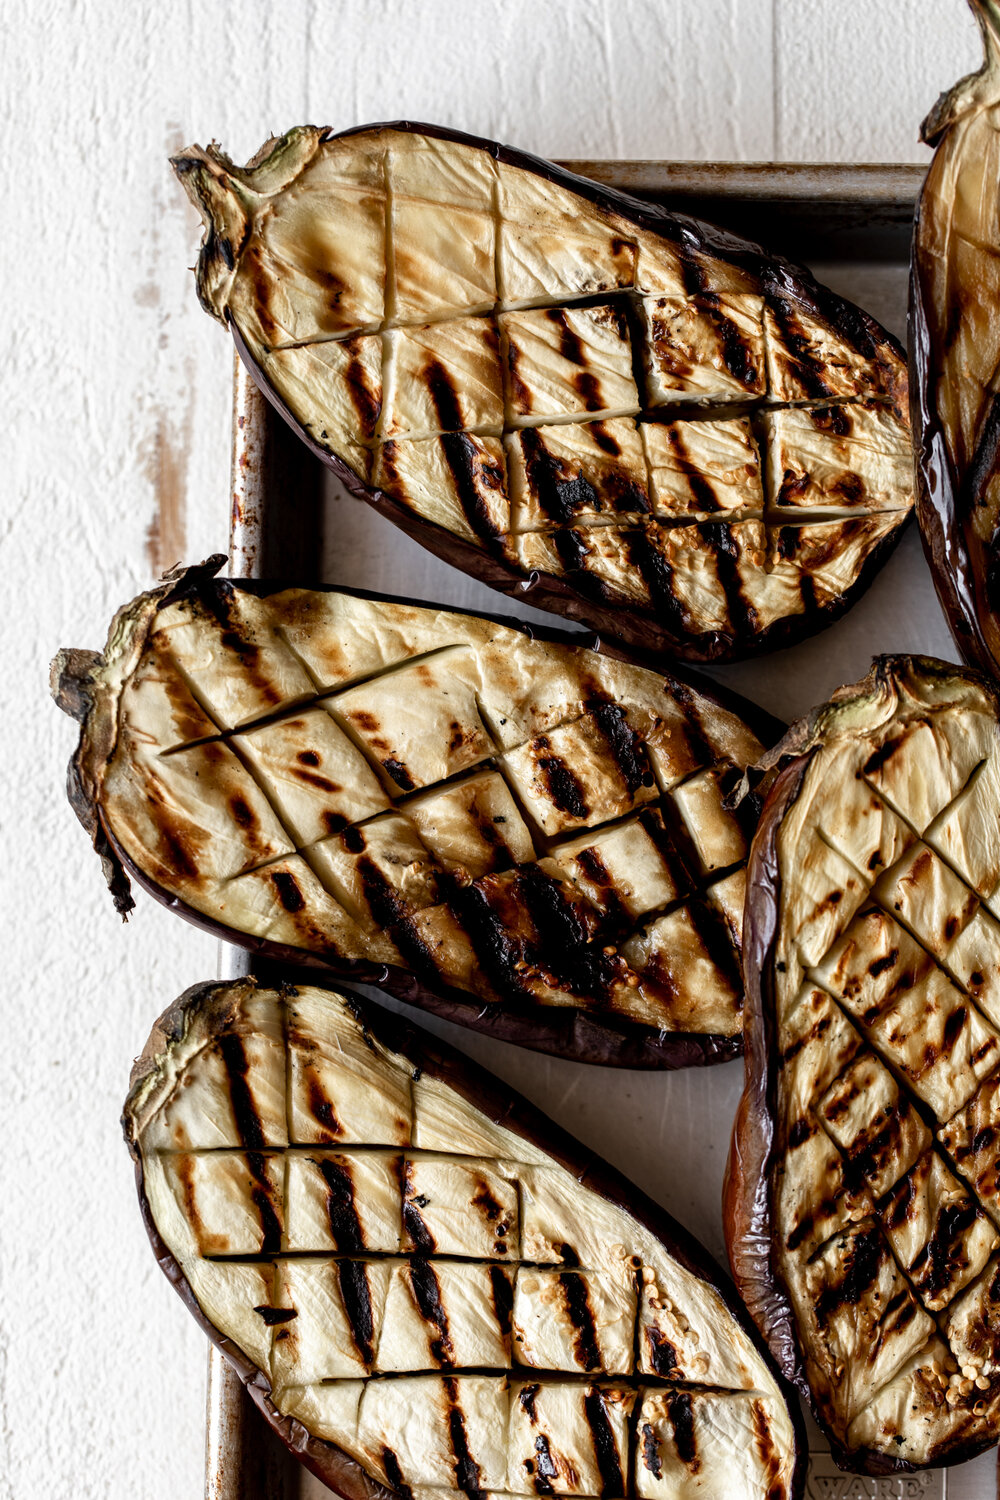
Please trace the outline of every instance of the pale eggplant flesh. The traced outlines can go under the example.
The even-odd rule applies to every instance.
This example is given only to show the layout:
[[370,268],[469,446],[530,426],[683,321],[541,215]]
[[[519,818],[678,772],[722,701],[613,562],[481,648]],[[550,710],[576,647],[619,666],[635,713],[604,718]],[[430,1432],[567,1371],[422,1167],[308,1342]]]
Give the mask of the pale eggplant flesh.
[[726,1191],[726,1236],[736,1283],[784,1372],[808,1397],[842,1467],[874,1474],[959,1462],[998,1442],[1000,1428],[1000,701],[989,677],[926,657],[882,657],[869,674],[792,729],[766,760],[775,775],[750,858],[746,942],[746,1084],[735,1124]]
[[808,273],[728,233],[613,192],[520,152],[434,127],[396,123],[346,132],[301,128],[267,144],[247,168],[238,168],[216,148],[191,147],[173,165],[207,223],[196,280],[204,307],[231,328],[238,350],[265,395],[345,484],[437,554],[514,597],[574,618],[630,644],[697,661],[729,660],[798,639],[833,621],[866,586],[900,534],[914,501],[905,362],[899,345],[870,316],[815,283]]
[[301,1461],[347,1500],[423,1500],[544,1495],[662,1500],[725,1494],[728,1500],[797,1500],[805,1462],[799,1418],[744,1310],[707,1254],[668,1216],[499,1082],[379,1008],[321,989],[246,981],[196,986],[164,1013],[136,1066],[122,1121],[136,1167],[142,1211],[158,1262],[199,1321],[235,1367],[266,1418]]
[[[502,1037],[581,1059],[626,1065],[675,1066],[733,1057],[741,1045],[740,942],[747,852],[758,803],[752,797],[733,812],[728,797],[764,746],[747,722],[702,684],[504,622],[337,589],[308,589],[214,579],[221,558],[173,577],[118,612],[104,654],[63,652],[54,671],[60,703],[83,720],[70,795],[94,837],[121,905],[130,905],[125,869],[177,910],[236,942],[287,961],[319,963]],[[770,743],[776,723],[737,700]]]
[[1000,352],[1000,7],[995,0],[969,0],[984,41],[985,61],[982,69],[943,95],[922,126],[922,140],[936,147],[917,205],[911,260],[909,327],[912,419],[917,460],[917,516],[936,587],[960,650],[972,665],[1000,676],[1000,399],[997,381]]

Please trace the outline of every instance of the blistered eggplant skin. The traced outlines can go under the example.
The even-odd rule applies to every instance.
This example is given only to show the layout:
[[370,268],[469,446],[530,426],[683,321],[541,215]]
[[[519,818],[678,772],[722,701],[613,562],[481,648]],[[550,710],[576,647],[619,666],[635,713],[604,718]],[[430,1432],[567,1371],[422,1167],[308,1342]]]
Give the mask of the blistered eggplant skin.
[[[521,152],[436,127],[400,122],[333,134],[305,127],[267,145],[252,168],[238,169],[216,149],[192,148],[173,163],[208,225],[196,276],[203,306],[230,327],[239,353],[265,396],[347,487],[437,555],[514,597],[580,621],[637,648],[694,661],[728,661],[790,643],[832,623],[865,588],[896,543],[913,504],[905,364],[898,344],[866,314],[814,283],[807,273],[730,234],[606,190]],[[815,419],[816,431],[779,433],[771,422],[796,412]],[[311,178],[334,194],[309,222]],[[745,426],[746,454],[731,468],[733,423]]]
[[922,140],[936,148],[917,204],[911,259],[909,337],[911,416],[917,460],[917,514],[925,550],[955,640],[969,664],[1000,675],[1000,481],[997,456],[1000,419],[994,375],[1000,359],[1000,281],[998,275],[1000,192],[1000,161],[996,146],[1000,115],[1000,10],[993,0],[969,0],[983,36],[985,65],[942,96],[922,125]]
[[992,801],[1000,765],[1000,701],[988,676],[921,657],[877,658],[871,674],[794,727],[764,760],[773,777],[751,850],[745,931],[745,1084],[732,1135],[723,1206],[730,1265],[738,1288],[783,1373],[807,1397],[842,1469],[879,1475],[961,1462],[996,1444],[1000,1431],[1000,1331],[994,1299],[998,1261],[994,1079],[1000,1059],[1000,1019],[993,1004],[1000,972],[1000,934],[993,863],[1000,874],[1000,824]]
[[[704,1250],[665,1213],[521,1098],[466,1059],[379,1008],[332,991],[246,981],[194,986],[163,1014],[135,1066],[123,1118],[145,1224],[157,1261],[196,1319],[233,1365],[262,1414],[300,1461],[347,1500],[470,1492],[536,1493],[610,1494],[656,1500],[663,1484],[687,1484],[752,1500],[799,1500],[807,1461],[800,1417],[732,1288]],[[429,1408],[423,1428],[402,1420],[413,1399]],[[443,1392],[449,1413],[429,1412]]]
[[128,876],[191,921],[270,958],[329,969],[501,1038],[558,1054],[611,1065],[674,1067],[725,1060],[739,1051],[741,990],[738,954],[745,859],[756,803],[730,812],[726,793],[778,729],[769,717],[690,678],[638,668],[616,651],[594,650],[506,622],[352,593],[214,580],[215,558],[123,608],[113,625],[106,656],[63,652],[54,669],[56,698],[83,723],[70,778],[70,799],[99,849],[120,910],[129,909]]

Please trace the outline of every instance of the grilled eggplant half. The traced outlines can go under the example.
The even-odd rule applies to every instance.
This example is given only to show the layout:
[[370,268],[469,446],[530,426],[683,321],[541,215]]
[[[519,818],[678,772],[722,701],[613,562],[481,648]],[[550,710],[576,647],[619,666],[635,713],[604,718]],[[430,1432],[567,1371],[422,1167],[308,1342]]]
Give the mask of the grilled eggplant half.
[[959,1461],[997,1442],[1000,1418],[1000,700],[987,677],[923,657],[883,657],[868,676],[791,730],[771,758],[779,772],[768,795],[750,859],[746,943],[746,1085],[736,1121],[726,1192],[727,1236],[736,1283],[786,1375],[806,1391],[843,1467],[876,1473]]
[[[285,960],[320,963],[507,1039],[589,1061],[670,1067],[731,1057],[741,1046],[742,985],[738,959],[748,843],[758,805],[730,812],[726,796],[763,747],[744,719],[690,682],[496,621],[333,589],[312,590],[214,580],[218,557],[134,601],[118,613],[103,657],[70,651],[57,660],[57,693],[84,724],[71,775],[71,796],[101,851],[120,904],[131,905],[123,866],[169,904],[234,941]],[[761,732],[774,739],[774,722],[759,715]]]
[[123,1123],[136,1164],[142,1210],[158,1261],[199,1321],[237,1369],[266,1418],[303,1463],[349,1500],[442,1500],[447,1495],[626,1497],[726,1496],[738,1500],[790,1500],[801,1492],[802,1443],[782,1386],[742,1307],[706,1253],[669,1217],[497,1080],[380,1009],[316,988],[262,988],[252,979],[189,990],[160,1020],[134,1072]]
[[866,585],[897,538],[913,503],[905,363],[898,344],[866,314],[815,283],[808,274],[727,233],[607,190],[517,151],[436,128],[395,123],[345,133],[303,127],[269,143],[249,167],[238,168],[216,148],[191,148],[173,163],[208,226],[196,273],[205,309],[230,326],[241,355],[266,396],[345,483],[432,551],[512,596],[580,620],[636,646],[702,661],[727,660],[808,635],[837,617]]
[[922,138],[937,147],[918,202],[911,261],[910,338],[912,413],[917,452],[917,510],[923,540],[938,592],[960,649],[973,665],[1000,675],[1000,398],[997,378],[1000,361],[1000,6],[993,0],[970,0],[984,38],[986,60],[981,72],[963,80],[941,98],[922,126]]

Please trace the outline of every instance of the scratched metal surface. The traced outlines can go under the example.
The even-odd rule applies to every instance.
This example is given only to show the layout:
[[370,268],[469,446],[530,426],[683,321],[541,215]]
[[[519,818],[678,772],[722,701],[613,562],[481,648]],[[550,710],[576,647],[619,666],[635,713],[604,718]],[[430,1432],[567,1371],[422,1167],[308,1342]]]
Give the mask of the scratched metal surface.
[[[909,220],[922,171],[919,167],[744,165],[604,161],[570,164],[612,185],[726,222],[809,264],[823,281],[865,307],[900,337],[904,337]],[[506,609],[539,622],[553,617],[511,603],[430,555],[353,499],[312,459],[273,413],[237,363],[234,378],[231,573],[345,583],[467,608]],[[699,1236],[720,1261],[724,1259],[719,1203],[729,1132],[742,1082],[742,1064],[669,1074],[623,1073],[543,1057],[426,1016],[425,1024],[501,1076],[633,1178]],[[957,659],[913,527],[864,599],[838,624],[810,641],[755,662],[716,670],[715,674],[785,719],[795,718],[841,683],[863,675],[875,650],[917,651]],[[220,1354],[210,1353],[205,1500],[323,1500],[331,1493],[288,1456],[268,1430]],[[814,1424],[809,1423],[812,1454],[807,1500],[998,1500],[997,1458],[991,1453],[958,1468],[878,1481],[838,1473]],[[223,946],[220,973],[243,972],[244,955]]]

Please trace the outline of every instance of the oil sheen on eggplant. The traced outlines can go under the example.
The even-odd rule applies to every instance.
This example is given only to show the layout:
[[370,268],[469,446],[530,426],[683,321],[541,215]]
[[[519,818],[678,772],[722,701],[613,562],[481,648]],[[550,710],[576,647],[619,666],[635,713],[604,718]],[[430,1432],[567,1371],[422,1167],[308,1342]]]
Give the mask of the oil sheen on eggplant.
[[208,227],[196,270],[200,300],[231,332],[263,392],[347,485],[436,553],[517,598],[570,616],[636,646],[697,660],[728,660],[808,635],[837,617],[868,583],[910,515],[913,485],[904,358],[897,343],[868,315],[815,283],[809,274],[728,233],[613,192],[497,144],[405,122],[347,132],[300,128],[268,144],[250,167],[239,169],[216,148],[191,148],[173,163]]
[[64,652],[55,671],[61,703],[84,721],[70,792],[100,848],[120,902],[131,905],[120,860],[142,883],[194,920],[220,928],[228,939],[291,961],[319,963],[523,1044],[605,1063],[673,1066],[732,1057],[740,1046],[742,993],[739,957],[746,853],[757,809],[753,798],[734,814],[723,802],[763,746],[741,716],[692,682],[502,622],[335,589],[314,590],[213,579],[219,558],[174,578],[119,611],[104,654]]
[[1000,6],[993,0],[969,0],[982,32],[986,57],[983,68],[943,95],[922,126],[922,139],[936,148],[918,203],[911,260],[910,341],[912,419],[917,451],[917,512],[925,548],[956,641],[969,663],[1000,676],[1000,400],[997,377],[1000,360]]
[[750,859],[746,943],[746,1085],[734,1131],[726,1198],[727,1236],[736,1283],[786,1375],[804,1389],[843,1466],[872,1473],[958,1462],[997,1442],[1000,1428],[1000,734],[997,693],[987,676],[923,657],[882,657],[868,675],[797,726],[767,759],[780,772],[768,795]]
[[731,1289],[701,1248],[664,1213],[499,1082],[378,1008],[310,987],[269,989],[247,980],[192,989],[162,1016],[135,1070],[123,1122],[135,1163],[143,1212],[158,1261],[196,1316],[238,1370],[270,1424],[318,1476],[350,1500],[443,1500],[450,1495],[624,1497],[727,1496],[727,1500],[793,1500],[801,1491],[801,1437],[776,1374]]

